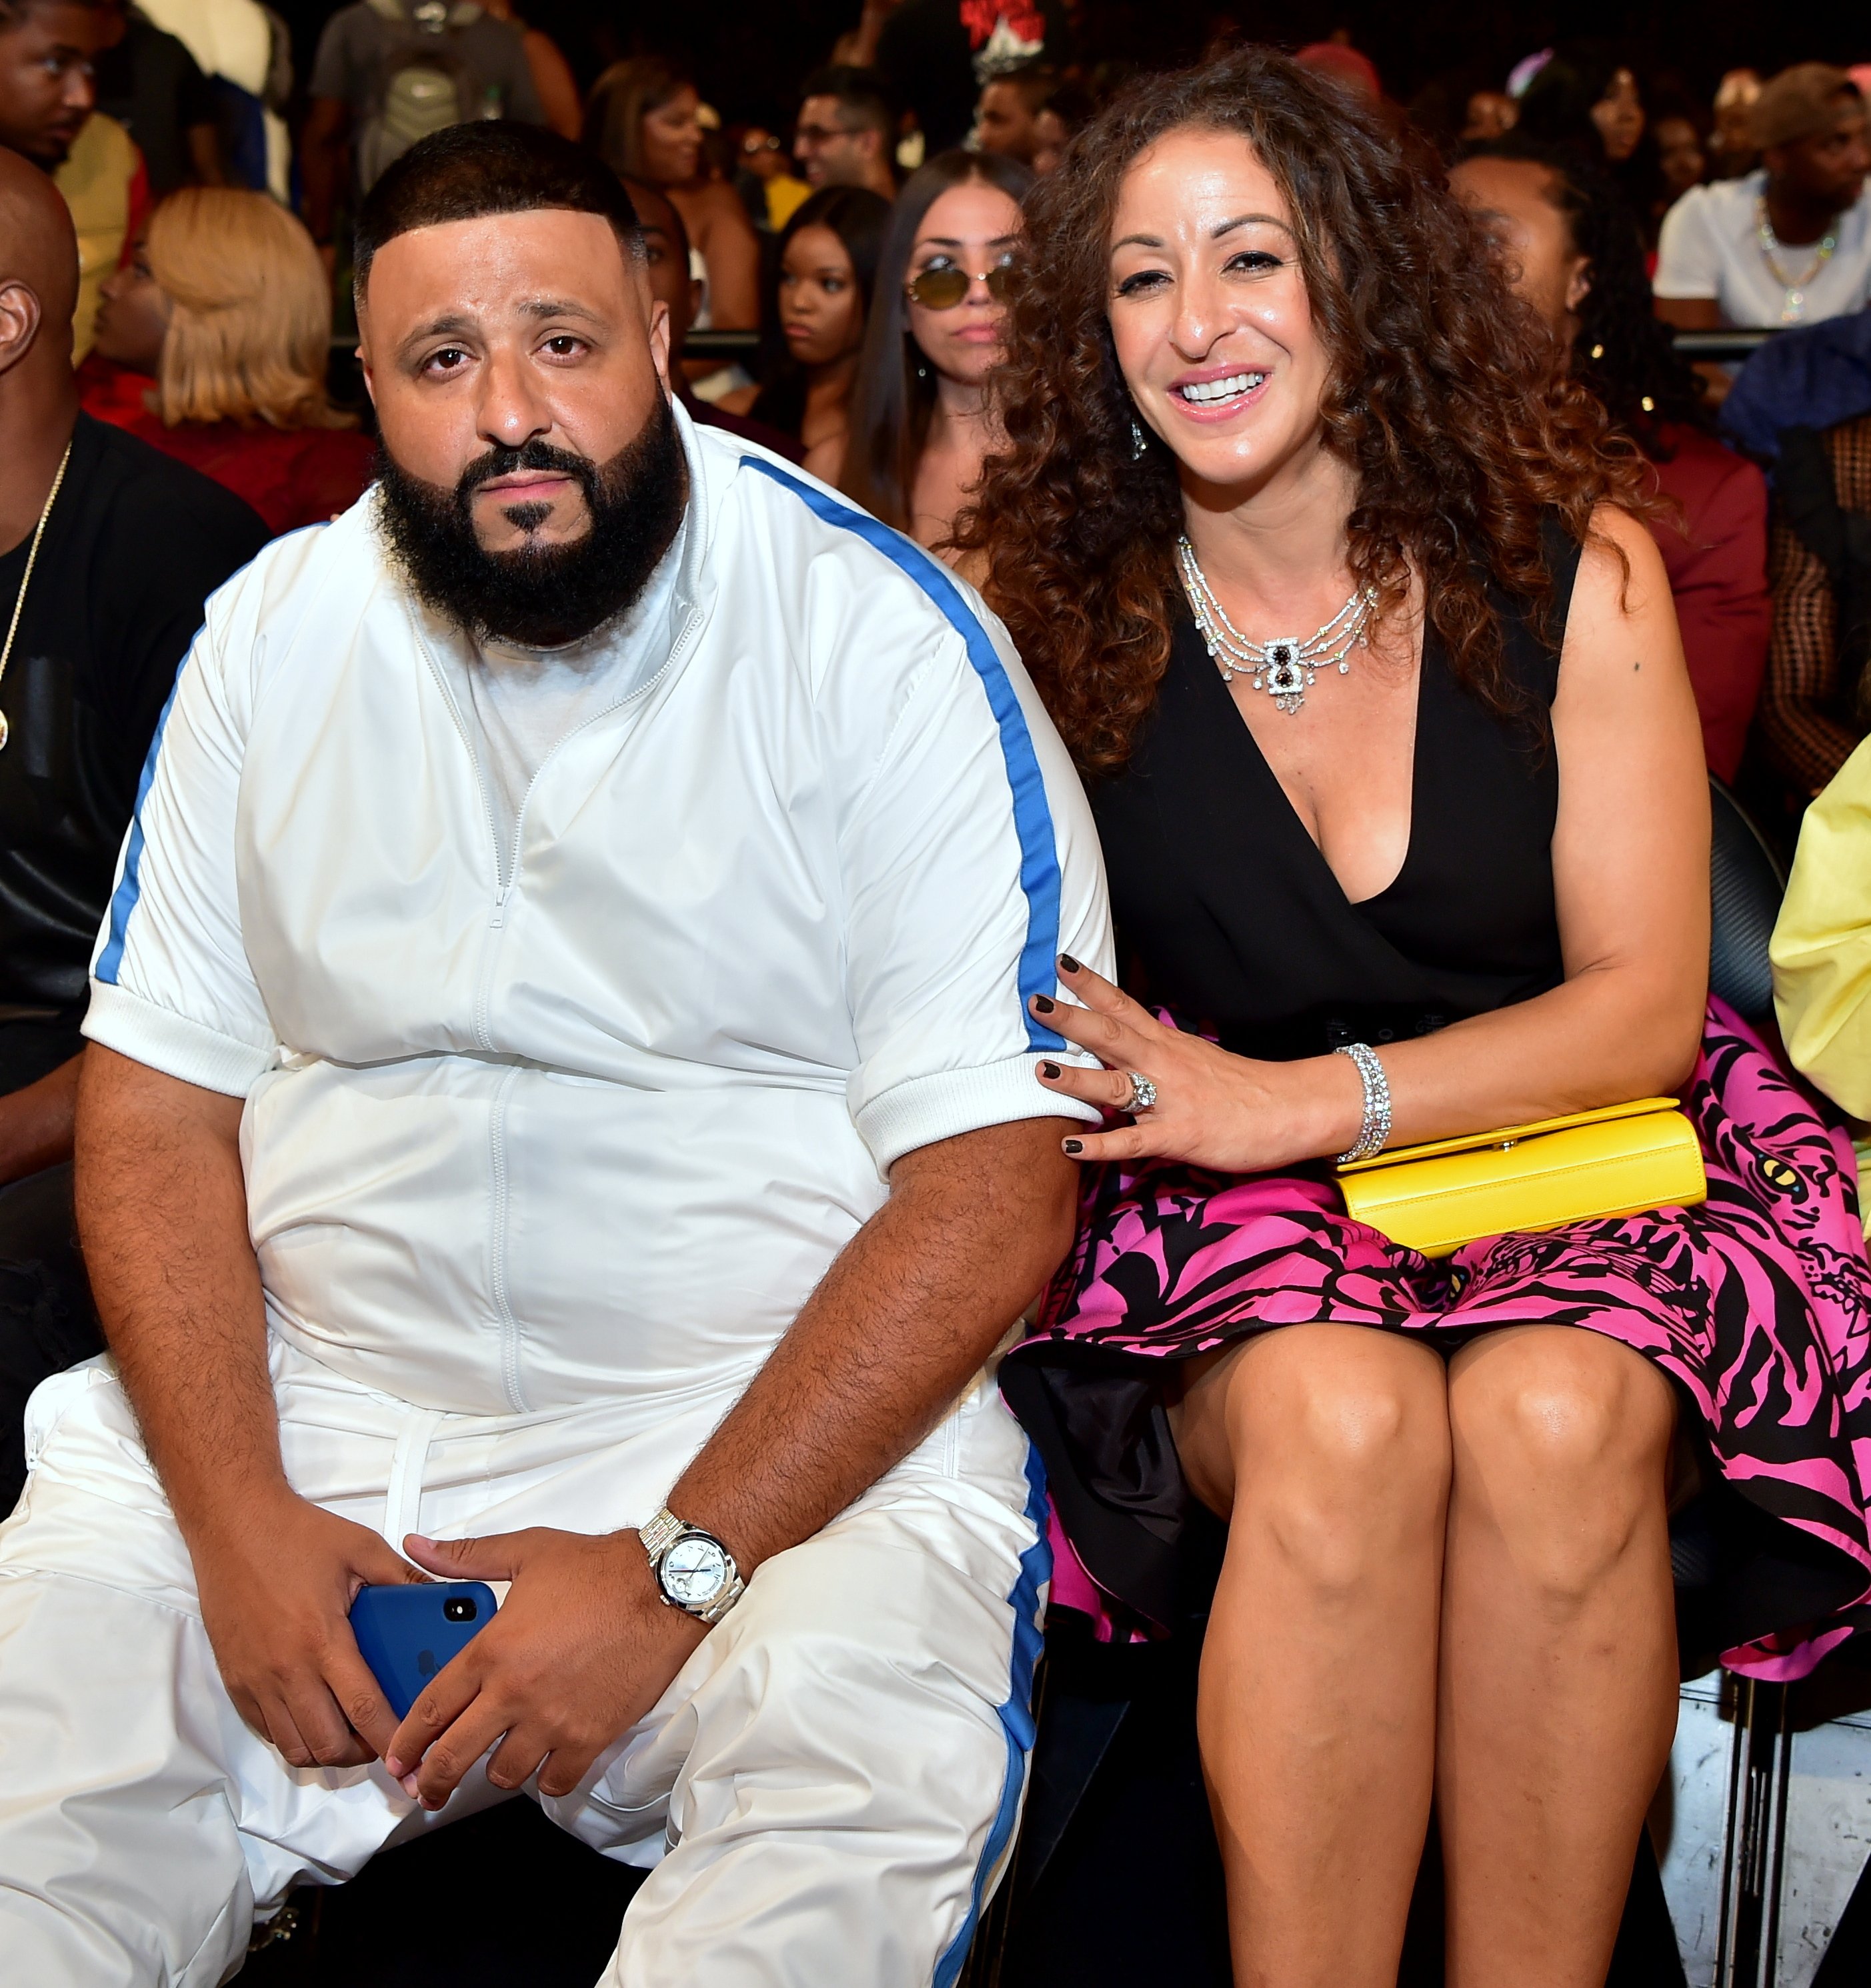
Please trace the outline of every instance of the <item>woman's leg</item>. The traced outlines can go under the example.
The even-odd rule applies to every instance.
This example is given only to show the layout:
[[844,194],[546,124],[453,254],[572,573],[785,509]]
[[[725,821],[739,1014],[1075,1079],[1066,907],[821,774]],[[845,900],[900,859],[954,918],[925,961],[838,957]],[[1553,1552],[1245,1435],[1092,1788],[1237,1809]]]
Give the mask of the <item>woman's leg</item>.
[[1435,1351],[1397,1336],[1367,1328],[1318,1324],[1279,1328],[1244,1343],[1193,1378],[1172,1416],[1183,1463],[1196,1494],[1230,1521],[1230,1538],[1203,1655],[1198,1712],[1203,1757],[1226,1876],[1235,1983],[1247,1988],[1392,1988],[1432,1797],[1440,1577],[1450,1466],[1445,1368]]
[[1449,1982],[1456,1988],[1600,1988],[1609,1963],[1643,1821],[1668,1756],[1677,1707],[1677,1671],[1666,1509],[1666,1477],[1676,1406],[1670,1383],[1650,1362],[1613,1340],[1582,1329],[1531,1327],[1501,1331],[1470,1344],[1451,1361],[1447,1391],[1453,1460],[1443,1592],[1436,1796],[1448,1882]]

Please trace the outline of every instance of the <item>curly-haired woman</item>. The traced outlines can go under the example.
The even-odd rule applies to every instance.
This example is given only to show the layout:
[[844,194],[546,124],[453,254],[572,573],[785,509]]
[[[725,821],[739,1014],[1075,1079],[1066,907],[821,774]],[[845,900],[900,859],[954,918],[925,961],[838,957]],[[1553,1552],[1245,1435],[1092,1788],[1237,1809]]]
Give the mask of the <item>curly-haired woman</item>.
[[[1669,1510],[1699,1487],[1720,1550],[1711,1607],[1747,1663],[1788,1675],[1810,1665],[1871,1586],[1863,1458],[1871,1452],[1871,1283],[1839,1148],[1733,1015],[1705,1002],[1708,904],[1706,779],[1666,582],[1639,510],[1643,466],[1511,292],[1483,225],[1379,120],[1281,57],[1258,50],[1132,92],[1100,115],[1028,203],[1030,277],[1014,297],[1001,411],[1007,437],[961,538],[1091,783],[1135,999],[1069,961],[1044,1019],[1108,1067],[1041,1067],[1042,1080],[1115,1114],[1065,1148],[1088,1163],[1080,1242],[1002,1384],[1044,1450],[1064,1534],[1054,1598],[1173,1628],[1187,1618],[1205,1508],[1228,1524],[1203,1648],[1199,1730],[1226,1869],[1238,1979],[1342,1988],[1392,1981],[1433,1797],[1446,1856],[1451,1980],[1558,1986],[1602,1980],[1676,1702]],[[1348,1217],[1327,1163],[1385,1136],[1400,1144],[1467,1134],[1680,1089],[1705,1148],[1706,1205],[1480,1241],[1433,1263]]]

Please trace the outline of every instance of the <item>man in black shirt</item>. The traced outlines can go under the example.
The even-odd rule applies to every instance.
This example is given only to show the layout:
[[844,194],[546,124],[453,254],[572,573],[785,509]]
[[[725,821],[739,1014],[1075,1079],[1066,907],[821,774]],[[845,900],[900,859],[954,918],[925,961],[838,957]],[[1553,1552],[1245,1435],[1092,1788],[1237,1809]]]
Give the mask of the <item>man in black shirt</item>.
[[158,198],[186,184],[222,184],[218,103],[213,86],[184,43],[158,28],[137,7],[108,0],[101,11],[110,42],[93,63],[97,110],[123,124],[144,156],[151,194]]
[[124,433],[81,414],[70,363],[79,262],[71,218],[52,181],[16,154],[0,149],[0,1513],[12,1509],[24,1475],[21,1422],[27,1394],[46,1374],[101,1349],[83,1271],[74,1248],[70,1201],[72,1114],[90,957],[108,901],[140,772],[179,663],[201,622],[204,597],[261,549],[267,532],[255,513],[222,487]]

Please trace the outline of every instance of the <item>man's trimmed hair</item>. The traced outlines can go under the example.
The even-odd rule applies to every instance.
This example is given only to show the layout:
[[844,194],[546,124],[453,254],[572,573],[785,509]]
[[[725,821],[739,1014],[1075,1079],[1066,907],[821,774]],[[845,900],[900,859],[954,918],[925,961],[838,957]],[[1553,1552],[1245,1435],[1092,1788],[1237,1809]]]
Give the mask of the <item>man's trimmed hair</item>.
[[354,288],[361,298],[374,255],[389,242],[416,228],[492,215],[558,209],[597,215],[609,221],[628,259],[642,254],[639,224],[634,206],[617,176],[590,151],[545,128],[510,120],[475,120],[450,126],[418,141],[386,168],[363,202],[355,232],[353,265]]
[[835,99],[852,132],[868,128],[877,130],[886,142],[886,153],[896,134],[898,119],[892,90],[876,69],[848,66],[834,66],[821,69],[808,77],[801,89],[800,102],[818,96]]
[[0,0],[0,33],[8,32],[23,25],[32,13],[39,6],[62,4],[74,5],[91,12],[109,4],[109,0]]

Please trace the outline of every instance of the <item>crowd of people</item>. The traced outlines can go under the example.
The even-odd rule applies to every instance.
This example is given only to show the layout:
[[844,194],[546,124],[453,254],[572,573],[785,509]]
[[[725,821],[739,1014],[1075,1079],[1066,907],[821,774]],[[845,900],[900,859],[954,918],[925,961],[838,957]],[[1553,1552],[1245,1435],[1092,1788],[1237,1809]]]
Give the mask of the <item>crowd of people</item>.
[[[1676,1703],[1671,1527],[1691,1507],[1713,1547],[1711,1659],[1788,1678],[1871,1628],[1871,1280],[1844,1117],[1871,1110],[1871,77],[1819,63],[1726,76],[1705,109],[1602,44],[1570,43],[1398,103],[1347,39],[1138,74],[1089,62],[1053,0],[871,0],[782,117],[726,127],[681,63],[634,54],[587,78],[510,7],[356,0],[327,22],[301,100],[256,0],[0,0],[0,1948],[34,1981],[218,1982],[294,1883],[341,1882],[416,1822],[526,1787],[584,1841],[647,1868],[610,1980],[955,1980],[1018,1817],[1044,1591],[1108,1638],[1203,1636],[1202,1740],[1241,1980],[1392,1982],[1433,1809],[1462,1979],[1602,1980]],[[1352,1216],[1340,1172],[1416,1145],[1512,1151],[1548,1121],[1679,1106],[1707,1196],[1637,1197],[1426,1250]],[[1784,1043],[1708,999],[1710,776],[1798,857],[1776,954]],[[358,1590],[424,1579],[512,1583],[496,1619],[405,1708],[391,1706],[347,1625]],[[354,323],[364,395],[333,366]]]

